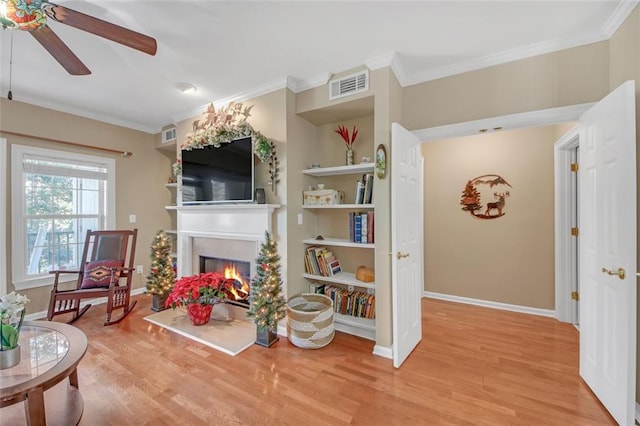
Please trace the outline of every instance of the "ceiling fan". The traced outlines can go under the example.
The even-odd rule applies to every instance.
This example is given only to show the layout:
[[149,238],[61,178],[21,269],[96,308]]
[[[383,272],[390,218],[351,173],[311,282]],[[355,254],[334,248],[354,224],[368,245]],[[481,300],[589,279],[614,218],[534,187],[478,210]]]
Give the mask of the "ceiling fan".
[[4,29],[9,28],[27,31],[62,65],[69,74],[76,75],[87,75],[92,73],[71,50],[53,31],[46,23],[48,18],[113,41],[151,55],[155,55],[157,48],[156,39],[65,7],[43,0],[0,0],[0,24]]

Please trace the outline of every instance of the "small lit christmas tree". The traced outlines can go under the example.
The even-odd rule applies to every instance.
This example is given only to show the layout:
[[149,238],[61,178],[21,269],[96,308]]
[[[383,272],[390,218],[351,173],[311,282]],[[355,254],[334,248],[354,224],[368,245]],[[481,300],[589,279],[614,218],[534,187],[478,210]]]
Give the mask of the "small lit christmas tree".
[[[270,331],[273,335],[276,332],[278,321],[286,316],[286,303],[282,293],[282,283],[280,269],[280,257],[277,252],[277,243],[268,232],[265,232],[265,241],[261,245],[260,252],[256,260],[256,275],[251,281],[251,291],[249,316],[254,318],[255,323],[258,328],[258,344],[260,344],[260,336],[261,332]],[[262,346],[269,346],[278,339],[275,335],[270,343]]]
[[[150,269],[146,279],[146,287],[147,293],[152,295],[159,301],[168,296],[174,284],[176,276],[173,266],[173,260],[171,254],[172,243],[166,233],[161,230],[156,233],[152,242],[150,255],[151,261]],[[153,310],[162,310],[164,307],[164,303],[154,304],[157,309]]]

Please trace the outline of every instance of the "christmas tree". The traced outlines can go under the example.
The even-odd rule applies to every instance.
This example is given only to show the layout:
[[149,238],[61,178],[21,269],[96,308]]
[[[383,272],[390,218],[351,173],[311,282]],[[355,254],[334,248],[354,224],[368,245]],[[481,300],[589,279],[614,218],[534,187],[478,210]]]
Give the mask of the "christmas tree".
[[280,257],[277,253],[277,245],[275,240],[271,236],[269,232],[265,232],[265,241],[261,245],[260,252],[256,261],[256,267],[257,271],[255,276],[251,281],[251,291],[249,316],[253,317],[258,328],[265,328],[273,332],[276,332],[278,321],[286,316],[286,303],[282,294],[282,283],[280,269]]
[[173,260],[171,254],[172,245],[168,236],[161,230],[156,233],[152,242],[150,255],[151,261],[150,269],[146,279],[146,289],[148,294],[155,295],[162,297],[168,295],[172,288],[176,277],[175,271],[173,267]]

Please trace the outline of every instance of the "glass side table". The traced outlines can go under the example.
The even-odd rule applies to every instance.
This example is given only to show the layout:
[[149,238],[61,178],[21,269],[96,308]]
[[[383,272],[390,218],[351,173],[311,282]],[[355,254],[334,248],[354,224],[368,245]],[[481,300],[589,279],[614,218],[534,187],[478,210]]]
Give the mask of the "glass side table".
[[[78,386],[77,367],[86,352],[87,340],[83,332],[68,324],[44,321],[25,321],[20,332],[21,362],[15,366],[0,371],[0,417],[9,424],[26,424],[30,425],[63,424],[78,424],[82,415],[84,404]],[[24,402],[24,410],[20,409],[18,402]]]

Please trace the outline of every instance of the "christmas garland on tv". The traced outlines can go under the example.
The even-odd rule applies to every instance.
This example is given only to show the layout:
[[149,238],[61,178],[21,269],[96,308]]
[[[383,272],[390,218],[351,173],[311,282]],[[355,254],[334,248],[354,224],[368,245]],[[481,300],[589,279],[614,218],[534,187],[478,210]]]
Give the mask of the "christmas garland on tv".
[[[180,146],[180,150],[188,150],[201,149],[208,146],[220,147],[222,144],[229,143],[242,138],[251,137],[254,153],[262,163],[268,162],[272,188],[275,192],[275,185],[278,181],[278,160],[276,155],[275,144],[258,131],[254,130],[247,119],[253,106],[243,107],[242,103],[231,102],[227,107],[216,110],[212,102],[208,107],[203,120],[194,120],[193,125],[193,132],[187,134],[187,140]],[[181,159],[173,164],[173,170],[176,177],[182,173]]]

